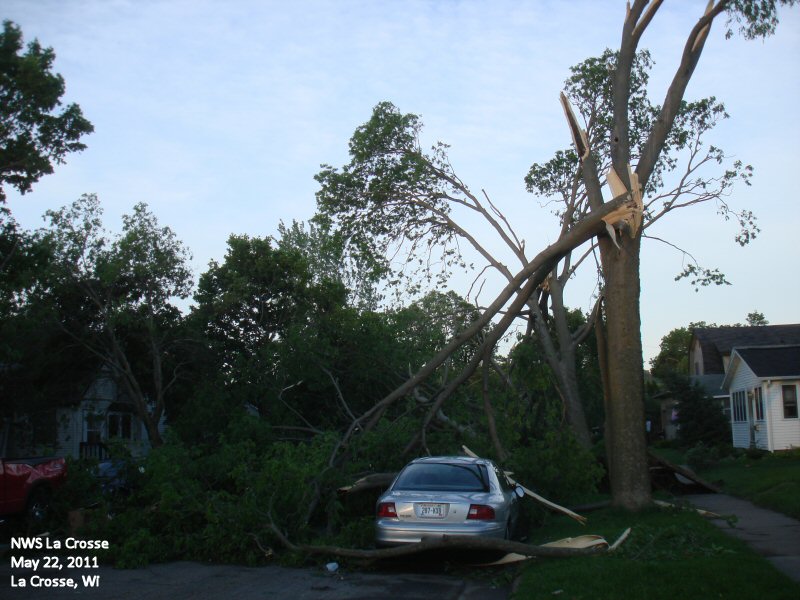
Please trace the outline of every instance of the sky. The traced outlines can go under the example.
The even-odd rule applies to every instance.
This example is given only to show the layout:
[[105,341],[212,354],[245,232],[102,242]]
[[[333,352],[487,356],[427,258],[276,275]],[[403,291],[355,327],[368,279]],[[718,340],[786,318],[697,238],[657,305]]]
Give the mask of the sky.
[[[489,0],[184,1],[180,0],[4,0],[0,15],[20,26],[27,42],[35,38],[56,51],[55,69],[67,82],[65,102],[78,102],[95,128],[83,153],[73,155],[23,197],[9,190],[7,205],[24,228],[43,227],[43,212],[69,204],[84,193],[98,193],[109,230],[119,229],[121,216],[142,200],[191,249],[195,277],[206,270],[210,260],[223,261],[229,235],[276,236],[279,222],[306,221],[315,213],[316,174],[322,164],[346,164],[349,138],[378,102],[390,100],[402,111],[418,114],[424,123],[423,144],[445,141],[455,170],[473,190],[484,189],[514,226],[529,251],[556,241],[559,225],[543,202],[525,191],[523,179],[532,163],[545,161],[571,141],[557,97],[572,65],[618,45],[626,6],[620,0]],[[689,251],[702,265],[721,269],[732,285],[700,289],[673,280],[686,260],[669,244],[646,239],[642,253],[642,335],[645,364],[657,353],[662,335],[698,320],[720,324],[743,322],[752,310],[762,311],[771,324],[800,322],[800,215],[794,174],[800,164],[800,119],[796,110],[800,89],[800,9],[783,10],[777,34],[765,41],[725,40],[723,20],[715,24],[685,98],[718,97],[732,116],[713,131],[708,140],[756,169],[751,187],[735,189],[728,202],[756,213],[761,233],[744,249],[735,243],[736,224],[722,220],[713,204],[675,212],[647,232]],[[651,97],[660,104],[690,29],[705,7],[705,1],[665,1],[639,45],[650,50],[656,63],[650,81]],[[567,287],[567,305],[589,310],[596,288],[593,266]],[[474,274],[454,276],[452,288],[464,295]],[[491,280],[478,301],[490,303]]]

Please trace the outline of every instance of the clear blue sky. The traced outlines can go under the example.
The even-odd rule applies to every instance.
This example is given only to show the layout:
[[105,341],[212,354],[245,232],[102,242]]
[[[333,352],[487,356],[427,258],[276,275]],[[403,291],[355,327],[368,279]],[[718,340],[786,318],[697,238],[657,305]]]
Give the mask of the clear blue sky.
[[[427,143],[438,139],[451,144],[451,159],[458,173],[474,189],[484,188],[515,224],[530,251],[556,239],[557,225],[550,212],[524,190],[523,178],[531,164],[570,144],[557,96],[570,66],[618,44],[625,7],[619,0],[537,1],[299,1],[5,0],[1,14],[57,52],[56,70],[66,78],[68,101],[77,101],[96,128],[84,153],[73,156],[23,198],[9,193],[8,207],[25,227],[39,227],[44,210],[66,205],[87,191],[99,194],[110,229],[137,201],[147,202],[163,224],[170,225],[192,251],[195,275],[205,270],[210,259],[222,260],[229,234],[274,235],[279,221],[308,220],[314,213],[315,174],[321,163],[340,165],[347,161],[347,142],[355,127],[366,120],[377,101],[390,100],[404,111],[422,115]],[[686,99],[715,95],[724,101],[731,116],[709,139],[756,169],[752,188],[735,190],[730,204],[757,212],[762,233],[749,247],[741,248],[732,241],[737,229],[717,216],[714,205],[675,213],[650,232],[689,249],[704,265],[719,267],[734,285],[696,292],[687,284],[672,281],[682,265],[682,256],[666,246],[648,242],[643,253],[642,330],[646,361],[657,352],[660,336],[691,321],[735,323],[757,308],[773,323],[800,322],[800,248],[796,174],[800,160],[797,100],[800,95],[800,10],[784,11],[777,35],[764,41],[724,40],[722,21],[714,27]],[[641,42],[657,60],[650,86],[655,99],[661,98],[691,25],[702,12],[705,1],[666,2]],[[588,308],[593,288],[591,276],[570,286],[568,304]],[[454,280],[454,288],[465,294],[467,277]],[[480,299],[490,301],[488,288]]]

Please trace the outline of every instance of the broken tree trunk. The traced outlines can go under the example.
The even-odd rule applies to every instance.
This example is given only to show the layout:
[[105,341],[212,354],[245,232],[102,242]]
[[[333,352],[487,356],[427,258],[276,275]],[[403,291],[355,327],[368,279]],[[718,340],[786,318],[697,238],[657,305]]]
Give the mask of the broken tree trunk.
[[690,469],[675,464],[663,458],[656,455],[652,451],[648,450],[648,456],[650,461],[688,479],[694,483],[701,486],[714,493],[723,493],[720,487],[701,478]]
[[348,486],[339,487],[337,491],[341,494],[346,494],[355,493],[371,489],[387,489],[397,475],[396,471],[389,473],[376,473],[365,476]]
[[283,545],[290,549],[310,554],[333,556],[368,561],[396,558],[433,550],[456,550],[496,551],[518,554],[529,557],[539,557],[562,558],[600,554],[608,551],[608,547],[597,544],[585,548],[553,545],[532,545],[508,540],[459,536],[455,537],[444,536],[436,539],[426,539],[420,542],[390,548],[365,550],[330,546],[319,546],[293,543],[273,525],[272,530]]

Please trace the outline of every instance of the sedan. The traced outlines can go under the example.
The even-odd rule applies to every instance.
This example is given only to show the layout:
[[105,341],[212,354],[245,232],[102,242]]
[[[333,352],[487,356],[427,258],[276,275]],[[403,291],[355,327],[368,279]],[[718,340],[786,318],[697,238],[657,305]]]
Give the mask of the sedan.
[[403,469],[377,503],[376,530],[376,545],[387,546],[419,542],[424,539],[440,539],[445,536],[469,536],[510,539],[515,527],[519,511],[519,502],[525,493],[520,486],[513,486],[492,461],[480,458],[458,457],[427,457],[414,460]]

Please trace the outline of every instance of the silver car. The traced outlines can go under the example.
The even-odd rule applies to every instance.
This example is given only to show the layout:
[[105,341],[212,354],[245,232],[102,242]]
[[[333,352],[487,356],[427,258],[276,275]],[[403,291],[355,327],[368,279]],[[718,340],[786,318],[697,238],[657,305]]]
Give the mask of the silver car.
[[403,469],[377,503],[376,543],[379,547],[418,542],[424,539],[448,536],[473,536],[510,539],[515,528],[519,511],[519,500],[525,494],[521,487],[513,486],[493,462],[487,459],[463,457],[427,457],[414,460]]

